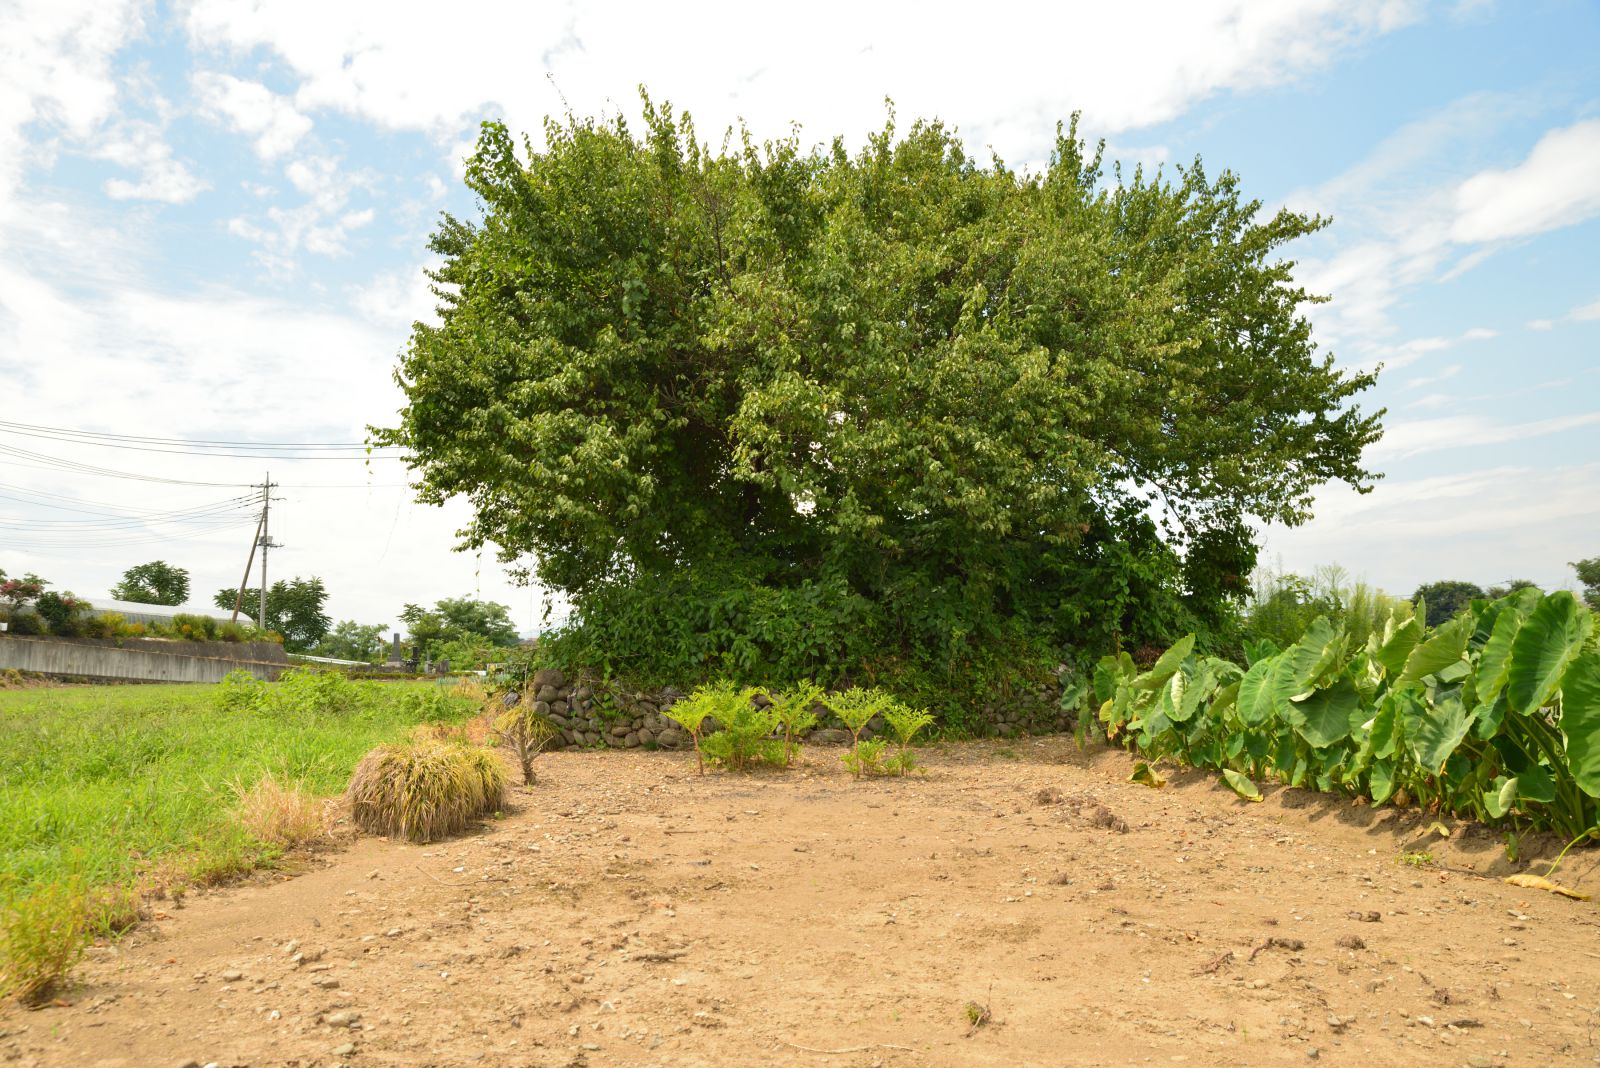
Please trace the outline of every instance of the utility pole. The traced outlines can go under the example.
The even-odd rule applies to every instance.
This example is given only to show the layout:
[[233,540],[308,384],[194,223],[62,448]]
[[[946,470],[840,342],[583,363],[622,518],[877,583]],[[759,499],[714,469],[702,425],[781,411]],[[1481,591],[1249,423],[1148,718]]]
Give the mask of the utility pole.
[[258,626],[262,633],[266,632],[268,582],[268,550],[273,547],[281,547],[271,540],[269,524],[271,492],[275,485],[270,481],[270,472],[268,472],[263,487],[263,508],[259,543],[261,550],[261,582],[260,586]]
[[247,562],[236,597],[232,615],[231,622],[236,623],[242,606],[242,599],[254,561],[255,552],[263,531],[265,516],[264,511],[262,516],[258,518],[258,523],[252,538],[250,551],[247,557]]

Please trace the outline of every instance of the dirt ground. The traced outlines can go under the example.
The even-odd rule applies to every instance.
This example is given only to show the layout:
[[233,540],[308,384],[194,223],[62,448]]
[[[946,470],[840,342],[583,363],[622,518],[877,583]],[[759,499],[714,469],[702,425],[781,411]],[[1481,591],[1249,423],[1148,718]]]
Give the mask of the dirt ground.
[[[117,945],[94,948],[61,1004],[35,1011],[0,1007],[0,1064],[23,1066],[339,1065],[628,1066],[818,1065],[823,1068],[1163,1064],[1556,1065],[1600,1063],[1600,906],[1500,883],[1508,868],[1498,835],[1460,825],[1446,842],[1422,820],[1297,791],[1270,790],[1265,804],[1246,804],[1200,773],[1175,774],[1165,790],[1126,783],[1128,757],[1055,738],[929,748],[924,778],[855,783],[838,767],[837,750],[816,749],[791,773],[695,776],[693,755],[631,751],[545,755],[537,787],[517,790],[514,810],[470,836],[426,847],[366,838],[297,876],[214,892],[163,913]],[[1564,866],[1561,881],[1600,890],[1600,857],[1591,852]],[[1402,853],[1426,850],[1432,864],[1403,864]]]

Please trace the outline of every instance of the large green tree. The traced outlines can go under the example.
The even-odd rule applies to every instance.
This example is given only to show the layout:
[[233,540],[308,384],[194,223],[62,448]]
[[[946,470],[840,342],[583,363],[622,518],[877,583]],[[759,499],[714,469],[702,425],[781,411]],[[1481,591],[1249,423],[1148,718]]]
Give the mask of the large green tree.
[[474,639],[491,648],[517,645],[519,634],[506,605],[465,597],[440,599],[432,610],[408,603],[399,615],[406,625],[410,641],[419,646],[425,656],[434,656],[443,645],[465,639]]
[[[266,627],[283,636],[285,649],[292,652],[308,652],[329,633],[332,621],[323,609],[328,595],[320,577],[297,578],[276,581],[268,589],[266,612]],[[260,594],[258,587],[244,589],[241,613],[248,618],[255,618],[258,610]],[[231,611],[235,605],[238,588],[225,588],[215,593],[214,602],[219,608]]]
[[168,606],[181,605],[188,597],[190,589],[190,578],[187,570],[157,560],[129,568],[124,573],[120,582],[109,591],[112,598],[125,601]]
[[352,620],[345,620],[336,624],[310,651],[315,655],[336,659],[376,662],[382,659],[385,650],[384,629],[382,625],[365,625]]
[[1474,599],[1483,599],[1487,596],[1483,588],[1473,582],[1461,580],[1442,580],[1418,586],[1411,599],[1414,603],[1421,600],[1426,602],[1426,622],[1429,627],[1440,626],[1466,610]]
[[1600,556],[1574,561],[1570,563],[1583,587],[1582,597],[1586,604],[1595,611],[1600,612]]
[[666,650],[694,647],[706,668],[749,668],[780,643],[804,652],[784,669],[841,671],[866,654],[849,639],[869,626],[882,655],[958,666],[1007,634],[1056,643],[1157,639],[1243,594],[1254,557],[1250,522],[1305,520],[1314,488],[1334,478],[1369,488],[1361,454],[1380,426],[1352,402],[1374,377],[1340,370],[1315,346],[1283,245],[1324,223],[1286,210],[1266,216],[1230,172],[1211,178],[1198,161],[1170,176],[1116,171],[1114,181],[1071,126],[1059,132],[1049,167],[1036,176],[973,160],[943,124],[918,122],[900,137],[891,123],[861,150],[803,150],[795,138],[713,152],[698,141],[689,119],[646,101],[642,137],[622,120],[547,122],[545,149],[519,145],[502,125],[486,122],[465,175],[483,210],[474,221],[446,216],[434,237],[441,322],[416,325],[396,376],[408,399],[398,426],[375,436],[412,454],[425,502],[465,495],[473,509],[465,546],[497,545],[506,560],[532,555],[538,579],[571,597],[580,629],[628,625]]

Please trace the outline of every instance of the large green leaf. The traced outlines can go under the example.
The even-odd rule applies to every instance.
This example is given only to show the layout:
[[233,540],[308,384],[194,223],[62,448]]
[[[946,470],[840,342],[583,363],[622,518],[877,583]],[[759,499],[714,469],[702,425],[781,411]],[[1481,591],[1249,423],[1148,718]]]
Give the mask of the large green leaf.
[[1293,716],[1290,705],[1297,698],[1302,698],[1315,689],[1314,682],[1326,669],[1330,656],[1342,649],[1342,635],[1324,618],[1318,617],[1296,643],[1274,660],[1268,686],[1274,711],[1286,720]]
[[1178,670],[1183,661],[1189,656],[1194,647],[1196,636],[1191,632],[1164,652],[1151,669],[1132,680],[1135,688],[1154,691],[1160,689]]
[[1592,625],[1592,618],[1582,609],[1569,591],[1558,591],[1543,598],[1530,614],[1513,640],[1507,679],[1508,702],[1513,710],[1526,715],[1544,706],[1552,699],[1569,664],[1577,654]]
[[1462,615],[1437,628],[1429,638],[1417,645],[1405,662],[1405,667],[1396,683],[1397,687],[1411,684],[1461,661],[1473,624],[1471,616]]
[[1492,631],[1480,654],[1477,677],[1477,692],[1481,702],[1490,702],[1505,684],[1510,662],[1512,643],[1523,622],[1523,617],[1512,605],[1505,605],[1496,617]]
[[1600,798],[1600,653],[1589,651],[1575,657],[1562,680],[1562,716],[1559,724],[1565,738],[1569,768],[1578,787],[1591,796]]
[[1405,715],[1405,741],[1417,763],[1432,774],[1437,775],[1442,771],[1446,761],[1464,739],[1471,724],[1471,717],[1458,699],[1451,699],[1435,706],[1412,705]]
[[1256,661],[1240,681],[1236,706],[1239,719],[1247,725],[1258,725],[1267,721],[1272,713],[1272,701],[1268,682],[1276,663],[1276,657]]
[[1289,721],[1300,735],[1315,748],[1320,749],[1333,745],[1349,736],[1351,714],[1359,708],[1359,696],[1352,681],[1346,677],[1338,680],[1333,686],[1318,690],[1305,700],[1293,704]]
[[1247,777],[1232,769],[1223,769],[1222,774],[1225,782],[1237,795],[1246,800],[1258,802],[1263,801],[1263,796],[1253,782]]
[[1164,704],[1163,709],[1171,720],[1177,723],[1187,723],[1216,689],[1216,679],[1207,668],[1203,667],[1193,677],[1187,676],[1181,671],[1175,674],[1170,681],[1167,689],[1169,708]]
[[1374,651],[1374,660],[1383,667],[1386,676],[1392,679],[1402,671],[1407,659],[1420,640],[1424,632],[1424,625],[1420,619],[1413,618],[1394,626],[1393,631]]
[[1369,778],[1369,791],[1374,804],[1381,805],[1387,801],[1393,793],[1396,785],[1394,778],[1394,762],[1390,757],[1374,761]]

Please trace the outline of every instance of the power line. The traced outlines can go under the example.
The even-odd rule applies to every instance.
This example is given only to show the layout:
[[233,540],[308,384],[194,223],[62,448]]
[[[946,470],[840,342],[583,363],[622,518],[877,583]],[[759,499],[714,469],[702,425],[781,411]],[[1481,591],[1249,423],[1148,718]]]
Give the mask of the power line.
[[252,488],[250,483],[228,483],[170,478],[123,471],[66,460],[6,445],[0,444],[0,454],[8,455],[43,463],[47,467],[76,473],[119,478],[152,483],[223,488]]
[[366,442],[271,442],[213,439],[188,439],[89,431],[0,420],[0,429],[30,436],[48,436],[63,440],[92,439],[110,442],[138,442],[157,445],[173,445],[197,448],[239,448],[263,450],[298,451],[323,449],[377,451],[399,448],[395,446],[373,446]]

